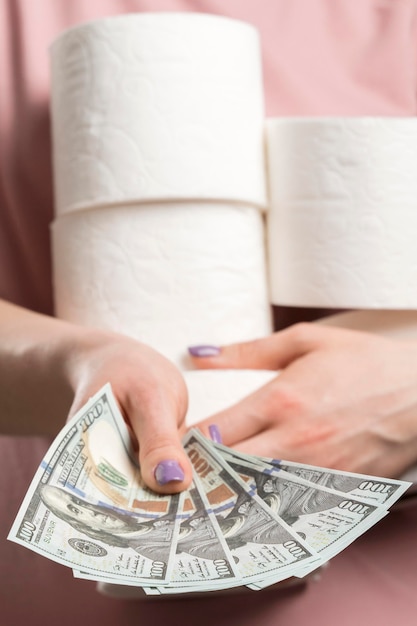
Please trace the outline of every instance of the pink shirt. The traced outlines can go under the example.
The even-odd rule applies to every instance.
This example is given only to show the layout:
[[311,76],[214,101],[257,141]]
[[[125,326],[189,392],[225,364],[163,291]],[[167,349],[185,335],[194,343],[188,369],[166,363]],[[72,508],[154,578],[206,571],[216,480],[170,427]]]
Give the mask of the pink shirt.
[[[49,97],[49,44],[63,29],[86,20],[132,11],[189,10],[217,13],[251,22],[259,31],[262,43],[267,115],[416,115],[417,109],[417,1],[411,0],[0,0],[0,296],[41,312],[52,312],[49,239],[49,225],[53,212],[48,101]],[[95,584],[73,579],[70,570],[4,540],[30,481],[49,443],[39,439],[12,439],[4,437],[0,439],[0,483],[2,499],[0,510],[0,621],[7,626],[54,624],[69,626],[78,623],[107,625],[162,624],[270,625],[289,624],[300,626],[312,624],[346,626],[374,623],[384,626],[395,622],[402,626],[414,626],[417,612],[416,506],[394,512],[384,521],[331,562],[320,583],[311,583],[305,591],[248,593],[241,597],[151,601],[139,603],[107,599],[96,593]]]

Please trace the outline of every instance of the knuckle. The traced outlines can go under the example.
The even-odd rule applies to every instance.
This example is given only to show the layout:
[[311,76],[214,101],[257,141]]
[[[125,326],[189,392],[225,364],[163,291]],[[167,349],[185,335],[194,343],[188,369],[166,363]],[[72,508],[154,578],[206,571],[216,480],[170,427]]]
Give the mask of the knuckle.
[[166,382],[164,386],[158,381],[142,379],[140,382],[136,381],[136,385],[131,385],[126,391],[124,395],[124,403],[128,413],[137,415],[140,421],[148,421],[159,420],[161,415],[172,416],[175,422],[182,420],[185,415],[188,404],[188,394],[186,385],[181,376]]
[[177,457],[179,444],[176,440],[169,436],[165,435],[157,435],[139,442],[139,446],[141,457],[145,458],[171,458],[173,455]]
[[312,324],[305,322],[300,322],[295,324],[288,329],[288,333],[290,334],[293,341],[298,345],[302,347],[310,343],[313,335],[313,331]]
[[280,384],[273,385],[268,395],[265,399],[266,404],[264,412],[267,417],[271,422],[275,422],[278,418],[287,417],[289,418],[302,415],[308,410],[307,402],[300,393],[293,387],[287,384],[279,383]]

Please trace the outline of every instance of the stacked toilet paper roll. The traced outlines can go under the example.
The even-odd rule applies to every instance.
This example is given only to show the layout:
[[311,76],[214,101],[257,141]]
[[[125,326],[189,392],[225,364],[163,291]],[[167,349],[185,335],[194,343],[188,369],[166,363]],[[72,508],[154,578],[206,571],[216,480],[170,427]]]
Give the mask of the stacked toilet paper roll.
[[271,327],[264,250],[264,226],[261,212],[252,207],[202,202],[119,206],[78,212],[56,220],[52,228],[56,312],[59,317],[81,324],[109,329],[129,335],[152,346],[184,370],[189,366],[186,356],[187,346],[203,342],[219,345],[269,334]]
[[[156,348],[184,371],[192,365],[187,359],[187,345],[202,343],[222,344],[268,334],[272,329],[266,267],[264,209],[267,204],[263,136],[263,98],[260,46],[257,32],[250,25],[230,19],[201,14],[147,13],[121,16],[88,23],[65,32],[51,47],[52,89],[52,119],[56,209],[56,218],[52,226],[52,247],[56,314],[75,323],[114,330],[134,337]],[[240,372],[235,373],[237,386],[242,389]]]
[[263,133],[263,97],[260,49],[257,31],[250,25],[223,17],[188,13],[143,13],[108,18],[85,24],[65,32],[51,46],[52,112],[56,208],[58,215],[100,205],[141,201],[199,199],[243,202],[264,207],[266,203]]
[[239,402],[244,398],[272,380],[277,376],[277,372],[262,370],[208,370],[204,371],[186,371],[184,376],[189,393],[189,405],[187,417],[187,424],[192,425],[207,417],[218,413]]
[[277,304],[299,306],[380,309],[417,309],[417,248],[414,241],[417,228],[417,118],[304,118],[300,119],[272,119],[267,121],[267,140],[271,207],[268,218],[268,238],[272,301]]

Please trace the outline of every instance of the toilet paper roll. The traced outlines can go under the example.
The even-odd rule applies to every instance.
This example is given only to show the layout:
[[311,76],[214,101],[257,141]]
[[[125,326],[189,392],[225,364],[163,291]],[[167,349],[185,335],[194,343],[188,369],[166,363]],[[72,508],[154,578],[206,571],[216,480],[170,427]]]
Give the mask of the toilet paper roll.
[[186,424],[191,427],[200,421],[230,407],[269,382],[279,374],[275,371],[257,370],[197,370],[184,372],[184,376],[188,390],[189,398],[188,412],[186,418]]
[[269,334],[272,328],[266,272],[263,217],[256,208],[242,206],[187,203],[189,204],[117,207],[78,212],[57,218],[52,227],[52,245],[55,304],[57,316],[76,323],[108,329],[132,336],[152,346],[185,370],[190,365],[185,357],[187,345],[205,343],[222,344],[251,339]]
[[107,18],[72,28],[57,39],[51,48],[52,99],[51,103],[56,206],[58,215],[94,205],[170,199],[214,199],[238,201],[265,206],[266,196],[263,132],[264,116],[259,37],[255,28],[242,22],[212,15],[185,13],[143,13]]
[[267,136],[271,206],[268,221],[268,234],[272,301],[278,305],[349,308],[417,309],[417,247],[414,239],[417,228],[417,118],[330,118],[326,119],[272,119],[267,122]]

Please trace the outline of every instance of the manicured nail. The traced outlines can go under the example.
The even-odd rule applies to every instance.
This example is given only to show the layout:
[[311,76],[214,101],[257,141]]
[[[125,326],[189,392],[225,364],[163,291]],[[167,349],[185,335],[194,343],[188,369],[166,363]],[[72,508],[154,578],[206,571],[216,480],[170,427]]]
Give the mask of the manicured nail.
[[164,485],[170,482],[181,482],[184,478],[184,473],[177,461],[173,460],[166,460],[159,463],[155,469],[154,475],[156,480],[160,485]]
[[198,357],[212,357],[220,355],[220,347],[211,345],[197,345],[195,346],[189,346],[188,350],[191,356]]
[[211,438],[213,442],[221,444],[222,442],[222,438],[218,427],[216,424],[213,424],[209,425],[209,433]]

